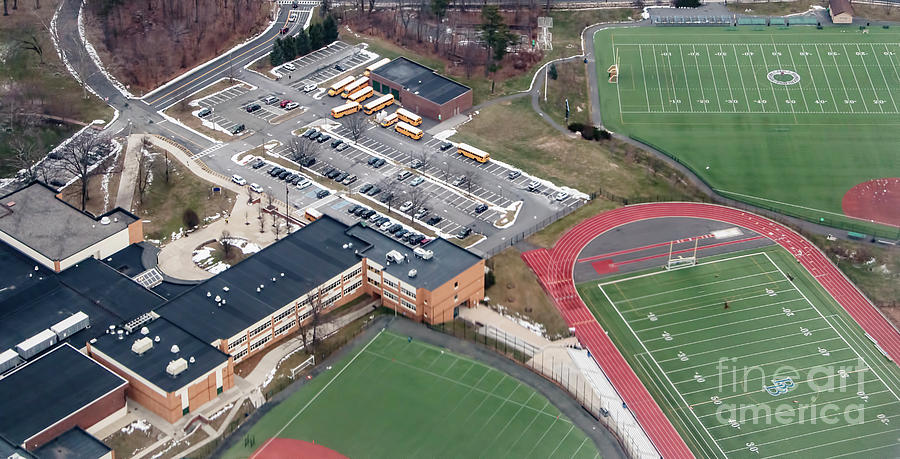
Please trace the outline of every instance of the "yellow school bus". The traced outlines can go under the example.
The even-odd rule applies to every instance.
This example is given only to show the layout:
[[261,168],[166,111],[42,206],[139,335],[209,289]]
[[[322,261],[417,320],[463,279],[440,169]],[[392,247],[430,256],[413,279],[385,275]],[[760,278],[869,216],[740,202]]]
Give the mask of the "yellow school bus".
[[391,94],[386,94],[375,99],[364,105],[363,109],[366,115],[370,115],[376,112],[381,110],[390,105],[394,103],[394,96]]
[[374,91],[371,86],[366,86],[349,95],[348,100],[360,103],[374,95]]
[[358,90],[362,89],[363,86],[367,85],[369,81],[369,77],[362,77],[357,79],[345,87],[341,95],[341,97],[345,99]]
[[421,139],[423,135],[423,131],[407,123],[402,121],[398,121],[396,125],[395,130],[415,140]]
[[413,126],[417,126],[421,125],[423,120],[422,117],[412,112],[402,108],[398,108],[396,113],[401,120]]
[[380,123],[381,126],[385,128],[389,127],[398,121],[398,117],[397,114],[390,114],[385,117]]
[[392,60],[388,58],[384,58],[367,67],[364,72],[364,76],[369,76],[371,72],[380,67],[386,64]]
[[352,76],[348,76],[331,85],[328,91],[328,96],[335,96],[341,93],[346,86],[354,81],[356,79]]
[[484,163],[488,161],[490,157],[489,153],[483,151],[477,148],[470,145],[461,142],[458,146],[458,153],[482,163]]
[[343,116],[355,113],[360,109],[360,104],[357,102],[350,102],[336,107],[331,110],[332,116],[336,119],[343,117]]

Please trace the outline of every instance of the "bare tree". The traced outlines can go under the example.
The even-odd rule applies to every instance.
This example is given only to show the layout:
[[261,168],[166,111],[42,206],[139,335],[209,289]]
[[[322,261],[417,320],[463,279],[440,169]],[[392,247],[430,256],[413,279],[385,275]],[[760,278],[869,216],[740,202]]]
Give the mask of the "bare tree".
[[321,288],[317,288],[314,294],[310,294],[308,297],[310,301],[309,308],[309,321],[307,325],[311,332],[309,342],[304,344],[305,348],[309,349],[308,354],[314,354],[321,340],[318,331],[322,316],[322,311],[326,306],[323,301],[323,297],[326,292],[322,292]]
[[381,189],[383,203],[388,207],[388,214],[395,203],[399,200],[399,188],[400,182],[391,177],[387,177],[382,179],[377,186]]
[[290,158],[298,163],[308,158],[314,158],[318,155],[320,144],[314,140],[300,136],[292,136],[288,142],[288,151]]
[[476,169],[472,168],[467,168],[463,171],[462,176],[465,182],[461,185],[466,189],[467,193],[471,195],[473,189],[477,188],[480,183],[480,178]]
[[442,177],[445,182],[450,182],[456,172],[456,169],[451,161],[448,160],[442,163],[440,170]]
[[219,242],[222,247],[224,260],[232,259],[233,252],[236,247],[234,244],[229,231],[223,230],[219,239]]
[[414,222],[415,218],[415,215],[419,210],[427,207],[432,198],[431,194],[427,192],[422,188],[416,187],[411,190],[408,194],[408,199],[412,205],[409,214],[410,222]]
[[141,142],[139,149],[136,153],[138,163],[137,180],[137,185],[139,197],[139,201],[143,204],[143,199],[149,186],[152,175],[151,167],[152,165],[152,159],[147,150],[148,150],[151,144],[149,138],[143,136]]
[[34,33],[29,31],[26,38],[20,40],[20,46],[24,49],[32,51],[37,54],[40,60],[40,64],[44,64],[43,48],[40,41]]
[[355,144],[366,130],[366,117],[358,113],[340,118],[340,122],[343,127],[349,131],[350,136],[353,140]]
[[87,130],[80,135],[72,139],[61,148],[59,164],[61,169],[69,173],[80,181],[81,193],[81,210],[86,209],[86,203],[89,198],[88,193],[88,182],[91,177],[99,172],[99,168],[94,167],[95,159],[99,149],[110,146],[109,139],[104,135]]
[[418,160],[420,164],[420,170],[425,171],[431,166],[432,162],[431,156],[426,148],[422,148],[413,152],[412,155],[413,159]]
[[43,163],[44,152],[37,142],[36,137],[32,134],[27,132],[23,132],[19,135],[11,136],[9,143],[10,156],[2,160],[4,164],[19,171],[21,179],[30,182],[39,179],[46,180],[46,167]]
[[262,196],[258,207],[259,215],[258,217],[260,225],[260,232],[263,233],[265,232],[265,214],[263,211]]

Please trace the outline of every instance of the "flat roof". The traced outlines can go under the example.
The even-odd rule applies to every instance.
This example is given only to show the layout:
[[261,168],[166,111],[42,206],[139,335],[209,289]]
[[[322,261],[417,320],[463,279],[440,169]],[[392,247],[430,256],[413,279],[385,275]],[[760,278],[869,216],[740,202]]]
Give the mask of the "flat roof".
[[108,393],[127,384],[125,380],[66,343],[18,368],[0,379],[0,402],[4,408],[0,412],[0,434],[14,444],[20,445],[30,438],[75,412],[94,402]]
[[448,102],[471,90],[470,88],[436,73],[431,69],[401,56],[386,64],[376,69],[372,73],[401,86],[405,89],[425,99],[440,105]]
[[34,451],[33,454],[40,459],[98,459],[103,457],[109,453],[112,449],[99,440],[80,428],[76,426],[55,438]]
[[[359,262],[360,258],[354,251],[367,248],[367,243],[345,233],[346,225],[324,215],[315,222],[287,236],[174,299],[157,311],[160,315],[210,344],[217,339],[227,339],[262,319]],[[215,300],[217,296],[226,301],[220,307]]]
[[[228,355],[197,337],[180,328],[162,317],[142,325],[149,332],[145,335],[139,330],[119,338],[111,334],[102,334],[91,344],[92,348],[99,351],[166,392],[173,392],[203,376],[227,360]],[[182,358],[189,362],[186,370],[176,376],[168,375],[166,368],[170,361]],[[139,355],[131,350],[135,341],[145,337],[153,340],[153,347]],[[171,352],[174,345],[178,347],[178,353]],[[190,363],[192,357],[194,362]]]
[[35,456],[18,446],[13,444],[4,438],[0,434],[0,458],[9,458],[11,459],[16,457],[16,453],[20,457],[28,459],[34,458]]
[[62,273],[57,273],[35,262],[8,244],[0,242],[0,352],[6,350],[80,311],[88,315],[91,327],[69,336],[67,340],[80,348],[94,335],[102,333],[109,325],[122,323],[161,305],[165,300],[94,259],[86,259]]
[[[79,210],[56,197],[56,191],[40,182],[34,182],[22,188],[0,198],[0,230],[51,260],[62,260],[126,228],[131,223],[137,220],[136,216],[120,208],[115,209],[99,217],[95,218]],[[100,224],[101,217],[109,217],[109,224]]]

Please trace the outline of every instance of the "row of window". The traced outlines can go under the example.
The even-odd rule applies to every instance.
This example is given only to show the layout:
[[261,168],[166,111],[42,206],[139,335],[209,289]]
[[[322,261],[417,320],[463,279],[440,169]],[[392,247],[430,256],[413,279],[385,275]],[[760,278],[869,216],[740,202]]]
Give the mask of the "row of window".
[[336,288],[340,285],[340,280],[338,280],[324,287],[322,290],[323,293],[328,292]]
[[360,266],[350,273],[347,274],[342,277],[345,282],[349,280],[355,276],[361,274],[362,270],[361,266]]
[[247,348],[244,348],[239,351],[233,355],[233,357],[234,361],[238,361],[244,356],[248,353],[248,352]]
[[396,303],[399,299],[398,295],[386,290],[384,290],[383,293],[384,297],[386,297],[394,301]]
[[415,299],[416,297],[416,293],[405,288],[401,288],[401,292],[406,296],[410,298]]
[[271,340],[272,336],[271,334],[267,334],[266,336],[255,342],[251,343],[250,348],[251,352],[261,347],[266,343]]
[[413,310],[411,311],[416,311],[416,305],[404,299],[401,299],[401,304],[408,309]]
[[267,321],[267,322],[250,331],[248,336],[252,337],[260,333],[266,329],[270,327],[270,322]]
[[245,334],[233,342],[229,343],[229,347],[228,345],[229,351],[238,345],[239,345],[243,343],[247,340],[247,335]]
[[292,307],[275,316],[274,315],[273,321],[277,323],[279,321],[289,316],[294,313],[294,308]]
[[368,283],[376,287],[379,287],[380,285],[380,281],[371,277],[368,277]]
[[362,280],[360,279],[345,289],[347,295],[348,294],[349,294],[360,288],[362,284]]
[[275,334],[276,336],[282,334],[282,333],[296,325],[296,320],[291,320],[286,323],[282,325],[275,329]]

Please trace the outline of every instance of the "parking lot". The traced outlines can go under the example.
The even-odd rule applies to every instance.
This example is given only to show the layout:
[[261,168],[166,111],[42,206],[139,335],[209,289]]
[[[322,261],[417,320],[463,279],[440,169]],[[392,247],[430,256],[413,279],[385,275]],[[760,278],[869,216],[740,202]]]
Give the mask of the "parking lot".
[[288,85],[297,90],[302,90],[303,86],[310,83],[318,85],[334,78],[344,73],[357,68],[374,59],[373,54],[363,52],[361,48],[353,47],[344,42],[336,41],[328,46],[298,58],[289,63],[295,67],[294,71],[286,69],[283,65],[277,68],[277,72],[287,77]]

